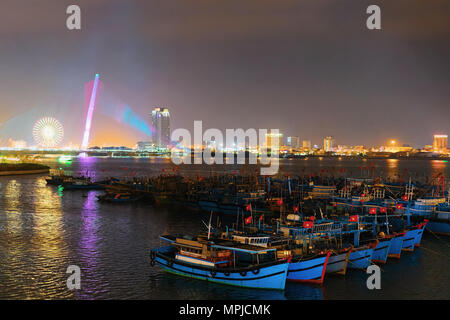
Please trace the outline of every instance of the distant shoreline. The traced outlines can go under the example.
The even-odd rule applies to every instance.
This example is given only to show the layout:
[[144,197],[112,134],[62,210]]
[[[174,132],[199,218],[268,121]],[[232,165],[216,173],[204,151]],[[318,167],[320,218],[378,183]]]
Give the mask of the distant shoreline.
[[21,163],[15,164],[5,163],[1,163],[0,166],[0,176],[18,175],[37,174],[44,173],[48,173],[50,168],[50,167],[44,165],[31,163]]

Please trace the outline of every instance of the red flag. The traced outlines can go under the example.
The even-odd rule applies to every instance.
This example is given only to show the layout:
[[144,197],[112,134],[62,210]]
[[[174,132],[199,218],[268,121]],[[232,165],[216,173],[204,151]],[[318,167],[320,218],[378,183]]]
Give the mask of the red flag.
[[125,167],[122,169],[127,170],[127,168]]
[[403,209],[403,204],[398,204],[397,203],[396,208],[400,210]]
[[282,205],[283,203],[283,199],[279,199],[278,201],[277,199],[277,203],[278,205]]
[[311,221],[315,221],[316,217],[315,219],[315,216],[310,216],[309,219]]
[[252,221],[252,217],[250,216],[245,219],[245,224],[250,224]]
[[359,218],[359,216],[357,215],[353,215],[349,217],[349,222],[358,222]]
[[303,224],[303,228],[312,228],[314,224],[312,221],[304,221]]
[[343,168],[339,170],[341,171],[339,172],[343,173],[347,170],[344,168]]
[[371,208],[370,207],[369,214],[376,214],[377,212],[377,208]]
[[405,194],[402,198],[405,202],[406,201],[408,200],[408,195]]
[[380,209],[380,213],[387,213],[387,208],[385,207],[381,207]]
[[334,202],[333,205],[335,207],[337,207],[337,202]]
[[104,169],[101,169],[101,172],[104,172]]
[[248,204],[246,207],[247,212],[248,211],[251,211],[251,204]]
[[262,221],[264,216],[264,214],[263,214],[259,217],[259,221]]
[[297,206],[293,206],[293,211],[295,212],[299,212],[299,207]]

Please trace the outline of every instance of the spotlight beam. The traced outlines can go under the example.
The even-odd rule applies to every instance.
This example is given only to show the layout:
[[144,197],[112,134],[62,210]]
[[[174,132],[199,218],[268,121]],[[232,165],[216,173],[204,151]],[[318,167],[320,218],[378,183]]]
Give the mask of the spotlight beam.
[[99,74],[96,74],[92,91],[88,110],[83,137],[81,148],[82,150],[86,150],[89,144],[89,139],[91,126],[92,118],[95,106],[95,103],[97,92],[99,78]]

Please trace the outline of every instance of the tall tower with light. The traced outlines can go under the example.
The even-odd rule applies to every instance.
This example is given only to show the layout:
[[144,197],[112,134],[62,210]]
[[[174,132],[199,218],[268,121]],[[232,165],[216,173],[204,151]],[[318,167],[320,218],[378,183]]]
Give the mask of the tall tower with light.
[[152,141],[157,148],[166,148],[170,143],[170,113],[168,108],[154,107],[151,115],[153,130],[152,138],[153,137]]

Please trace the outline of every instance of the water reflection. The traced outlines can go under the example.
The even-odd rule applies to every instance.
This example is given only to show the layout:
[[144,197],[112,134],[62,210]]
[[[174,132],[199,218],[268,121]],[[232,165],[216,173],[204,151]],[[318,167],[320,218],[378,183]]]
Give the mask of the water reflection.
[[82,195],[85,199],[81,213],[81,237],[78,245],[80,257],[79,265],[82,271],[83,277],[82,290],[76,293],[78,297],[84,299],[93,299],[98,291],[105,291],[104,289],[108,286],[108,282],[102,277],[102,273],[98,271],[100,262],[99,259],[100,246],[99,229],[99,220],[96,193],[91,191],[86,195]]
[[32,238],[30,240],[30,244],[33,255],[29,262],[32,266],[31,278],[35,293],[40,298],[53,298],[63,296],[70,296],[66,289],[65,282],[65,270],[64,266],[68,256],[68,246],[65,237],[65,232],[62,219],[61,198],[55,190],[46,186],[45,180],[40,179],[35,182],[33,189],[33,200],[34,208],[32,216],[33,222]]

